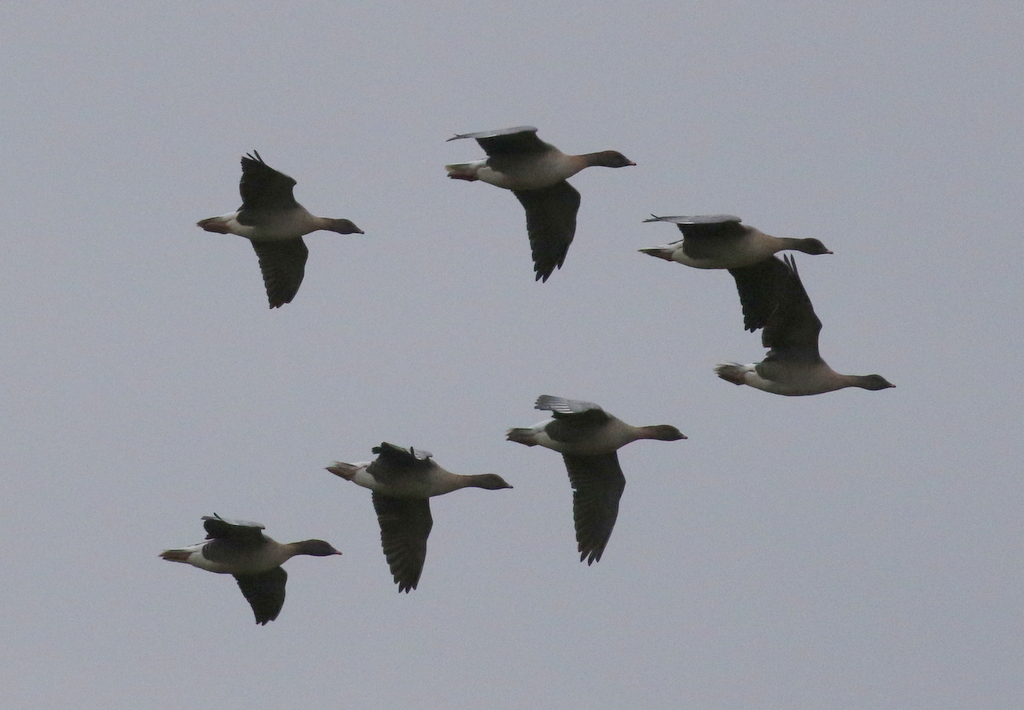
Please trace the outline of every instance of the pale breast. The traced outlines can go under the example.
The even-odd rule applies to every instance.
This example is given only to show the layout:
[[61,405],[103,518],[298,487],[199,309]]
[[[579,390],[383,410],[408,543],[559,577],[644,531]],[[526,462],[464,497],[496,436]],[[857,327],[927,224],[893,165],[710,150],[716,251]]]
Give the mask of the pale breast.
[[805,364],[792,361],[773,362],[768,360],[757,365],[755,370],[746,374],[747,384],[765,391],[788,396],[804,396],[830,392],[847,386],[842,377],[823,362]]
[[291,240],[301,237],[311,232],[322,228],[321,220],[309,213],[305,208],[299,206],[293,209],[268,211],[249,211],[240,213],[241,221],[247,223],[240,225],[246,232],[232,232],[245,237],[264,241]]
[[682,244],[674,253],[672,259],[677,262],[694,268],[711,269],[729,269],[746,267],[762,261],[772,256],[779,248],[774,238],[755,230],[751,230],[748,234],[736,239],[723,240],[718,242],[708,240],[708,243],[694,242],[687,243],[685,249]]
[[478,179],[501,188],[513,190],[531,190],[549,187],[570,177],[585,167],[585,163],[573,156],[568,156],[558,151],[549,151],[540,155],[491,157],[477,172]]
[[552,439],[546,432],[538,436],[538,443],[546,447],[564,454],[584,456],[607,454],[615,451],[625,445],[636,440],[636,430],[615,417],[599,427],[595,428],[589,436],[569,441],[560,441]]

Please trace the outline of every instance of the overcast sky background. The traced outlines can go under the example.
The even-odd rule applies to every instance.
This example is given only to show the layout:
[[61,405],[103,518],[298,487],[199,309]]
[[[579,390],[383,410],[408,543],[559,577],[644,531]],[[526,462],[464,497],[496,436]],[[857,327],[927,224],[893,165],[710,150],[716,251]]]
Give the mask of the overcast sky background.
[[[4,207],[0,326],[0,532],[5,538],[0,704],[9,708],[545,708],[1015,709],[1024,705],[1021,250],[1024,78],[1024,7],[1018,2],[668,2],[376,3],[7,3],[0,8],[0,155]],[[898,388],[789,399],[726,383],[713,375],[716,362],[761,360],[760,336],[744,332],[732,278],[654,259],[635,250],[677,239],[673,225],[641,223],[650,214],[733,213],[770,234],[821,238],[836,254],[796,259],[823,326],[821,353],[838,372],[885,375]],[[443,164],[482,157],[474,141],[444,143],[453,134],[525,124],[567,153],[619,149],[637,168],[586,170],[571,180],[583,195],[575,243],[547,284],[534,283],[522,208],[506,190],[446,179]],[[628,480],[616,528],[600,564],[577,562],[568,478],[557,453],[504,441],[504,430],[543,419],[532,403],[540,393],[592,400],[632,424],[676,424],[688,441],[634,443],[619,453]],[[515,489],[462,491],[432,501],[435,525],[419,590],[398,595],[383,556],[369,493],[322,470],[334,460],[361,461],[383,440],[430,449],[440,464],[458,473],[499,472]],[[366,235],[311,234],[305,282],[293,303],[269,311],[254,252],[241,237],[203,233],[194,222],[238,207],[239,156],[251,150],[298,181],[295,197],[315,214],[353,219]],[[203,514],[261,521],[278,541],[323,537],[345,555],[289,561],[288,599],[278,620],[261,628],[231,578],[161,561],[159,551],[201,541]]]

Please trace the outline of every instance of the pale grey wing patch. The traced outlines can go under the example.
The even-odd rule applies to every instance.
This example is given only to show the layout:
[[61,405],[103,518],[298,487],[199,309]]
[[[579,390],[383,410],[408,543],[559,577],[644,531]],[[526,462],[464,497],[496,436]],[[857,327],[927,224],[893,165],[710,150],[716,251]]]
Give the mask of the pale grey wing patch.
[[546,395],[541,395],[537,401],[534,408],[553,412],[554,419],[545,426],[545,433],[553,440],[564,443],[570,443],[586,441],[592,438],[612,417],[595,403]]
[[238,575],[234,576],[243,595],[249,603],[254,613],[257,624],[264,625],[278,617],[284,603],[287,573],[281,566],[258,574]]
[[580,193],[566,181],[561,181],[549,187],[533,190],[513,190],[514,194],[524,207],[526,213],[527,229],[530,242],[536,280],[546,281],[557,267],[561,269],[575,233],[577,212],[580,204]]
[[301,238],[285,240],[250,240],[257,254],[269,302],[271,308],[276,308],[292,301],[301,285],[304,275],[304,269],[308,256],[308,249]]
[[414,447],[410,447],[410,452],[416,459],[421,461],[425,461],[432,458],[433,454],[430,452],[422,449],[418,449]]
[[235,521],[223,518],[215,513],[213,516],[203,516],[202,520],[209,540],[218,539],[223,539],[252,544],[259,544],[265,541],[262,531],[266,527],[260,523],[245,521]]
[[373,448],[371,452],[383,457],[398,462],[405,462],[414,463],[418,461],[425,461],[433,456],[431,453],[420,448],[411,447],[407,449],[387,442],[383,442],[378,446]]
[[620,501],[625,485],[625,479],[618,461],[617,453],[592,456],[563,455],[573,491],[573,507],[576,536],[581,562],[586,560],[588,565],[600,560],[616,522]]
[[458,134],[447,141],[468,138],[475,139],[488,156],[522,155],[543,152],[551,148],[537,137],[537,128],[529,126],[519,126],[510,128],[463,134]]
[[241,158],[242,174],[240,182],[240,192],[244,209],[258,210],[283,210],[297,206],[293,193],[293,187],[297,184],[294,179],[268,166],[256,151]]
[[656,222],[665,222],[674,223],[678,225],[716,225],[733,222],[738,223],[742,222],[742,218],[732,215],[718,214],[716,215],[674,216],[660,216],[652,215],[651,218],[643,220],[645,223]]
[[432,519],[428,499],[402,498],[387,496],[373,491],[372,498],[381,531],[382,547],[391,572],[400,592],[408,592],[417,587],[425,560],[428,537],[432,527]]
[[265,529],[265,525],[252,521],[248,521],[228,519],[224,518],[215,512],[212,516],[201,516],[208,533],[210,530],[205,521],[210,521],[215,527],[219,525],[239,527],[256,528],[261,530]]
[[749,228],[742,226],[740,218],[732,215],[662,216],[653,216],[644,222],[658,221],[675,223],[684,236],[682,243],[683,252],[693,260],[707,260],[719,258],[729,253],[736,243],[749,233]]
[[546,395],[542,395],[537,398],[534,407],[535,409],[555,412],[563,414],[568,414],[585,412],[589,410],[603,410],[598,404],[591,402],[579,400],[574,400],[556,396]]

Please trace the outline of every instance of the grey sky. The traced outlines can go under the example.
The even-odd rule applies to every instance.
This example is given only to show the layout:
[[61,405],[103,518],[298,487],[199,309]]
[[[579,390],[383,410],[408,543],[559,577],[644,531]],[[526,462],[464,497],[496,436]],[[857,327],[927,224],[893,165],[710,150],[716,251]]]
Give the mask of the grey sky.
[[[1015,2],[693,3],[372,3],[33,3],[0,7],[0,177],[5,206],[0,355],[0,531],[6,540],[0,703],[9,708],[493,708],[498,710],[640,708],[1020,708],[1024,702],[1022,517],[1021,232],[1024,7]],[[821,353],[839,372],[884,374],[898,388],[789,399],[731,385],[713,375],[716,362],[761,360],[760,336],[745,333],[729,275],[688,269],[635,252],[678,237],[671,225],[641,223],[650,214],[733,213],[770,234],[821,238],[836,255],[796,258],[823,327]],[[504,190],[446,179],[442,165],[483,156],[473,141],[445,142],[452,134],[521,124],[569,153],[617,149],[639,164],[622,170],[589,169],[571,180],[583,195],[575,243],[547,284],[534,283],[521,205]],[[558,454],[504,442],[504,430],[543,419],[531,406],[541,392],[596,401],[631,424],[676,424],[688,441],[634,443],[619,453],[628,480],[617,525],[602,561],[590,568],[576,561],[569,482]],[[381,440],[428,449],[456,473],[499,472],[513,491],[460,491],[432,502],[435,522],[419,590],[399,596],[386,568],[369,493],[322,470],[331,460],[364,461]],[[238,207],[239,156],[253,149],[297,181],[296,198],[315,214],[353,219],[367,235],[311,234],[305,282],[292,304],[269,311],[253,250],[240,237],[202,233],[194,222]],[[288,599],[278,620],[260,628],[231,579],[160,561],[159,551],[200,541],[202,514],[260,521],[281,542],[319,536],[344,551],[343,557],[289,561]]]

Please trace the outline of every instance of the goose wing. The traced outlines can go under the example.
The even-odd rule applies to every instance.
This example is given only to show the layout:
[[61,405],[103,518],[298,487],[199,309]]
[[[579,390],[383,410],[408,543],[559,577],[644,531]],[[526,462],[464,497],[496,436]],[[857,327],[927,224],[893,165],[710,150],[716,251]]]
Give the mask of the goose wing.
[[269,302],[271,308],[277,308],[293,300],[304,278],[304,270],[309,252],[302,238],[283,240],[250,240],[258,257]]
[[420,476],[437,465],[431,460],[432,453],[420,449],[399,447],[383,441],[380,446],[374,447],[371,451],[379,456],[367,467],[367,471],[378,481],[385,484],[393,483],[409,476]]
[[468,138],[474,138],[489,157],[519,155],[544,152],[551,147],[537,137],[537,128],[529,126],[519,126],[510,128],[463,134],[458,134],[447,141]]
[[580,193],[567,182],[563,180],[549,187],[532,190],[513,190],[514,194],[524,207],[526,214],[527,228],[535,271],[535,280],[546,281],[556,268],[561,268],[575,234],[576,220],[581,198]]
[[735,280],[744,318],[744,328],[752,332],[765,326],[779,304],[781,294],[785,291],[790,274],[790,268],[775,256],[748,266],[728,270]]
[[277,567],[259,574],[233,575],[243,595],[249,603],[254,613],[257,624],[264,625],[278,617],[284,603],[287,572],[281,567]]
[[787,271],[777,287],[778,304],[765,326],[762,336],[763,346],[770,349],[767,360],[781,358],[807,360],[819,360],[818,339],[822,324],[815,313],[813,307],[799,276],[792,256],[786,254],[784,265]]
[[269,210],[284,210],[298,206],[293,195],[293,187],[297,184],[294,179],[268,166],[255,149],[252,154],[241,157],[242,175],[240,182],[240,192],[242,200],[242,210],[262,211]]
[[382,547],[391,572],[400,592],[406,592],[417,587],[425,560],[428,536],[432,527],[432,519],[428,499],[406,498],[393,497],[373,492],[372,497],[381,532]]
[[616,521],[621,497],[625,486],[625,479],[618,461],[616,452],[608,454],[591,456],[563,455],[573,491],[573,507],[576,535],[581,562],[586,559],[588,565],[600,560]]
[[743,238],[750,231],[741,224],[741,218],[731,215],[665,216],[653,216],[644,222],[654,222],[658,221],[674,223],[683,235],[682,247],[685,254],[694,259],[713,259],[720,256],[733,243]]

